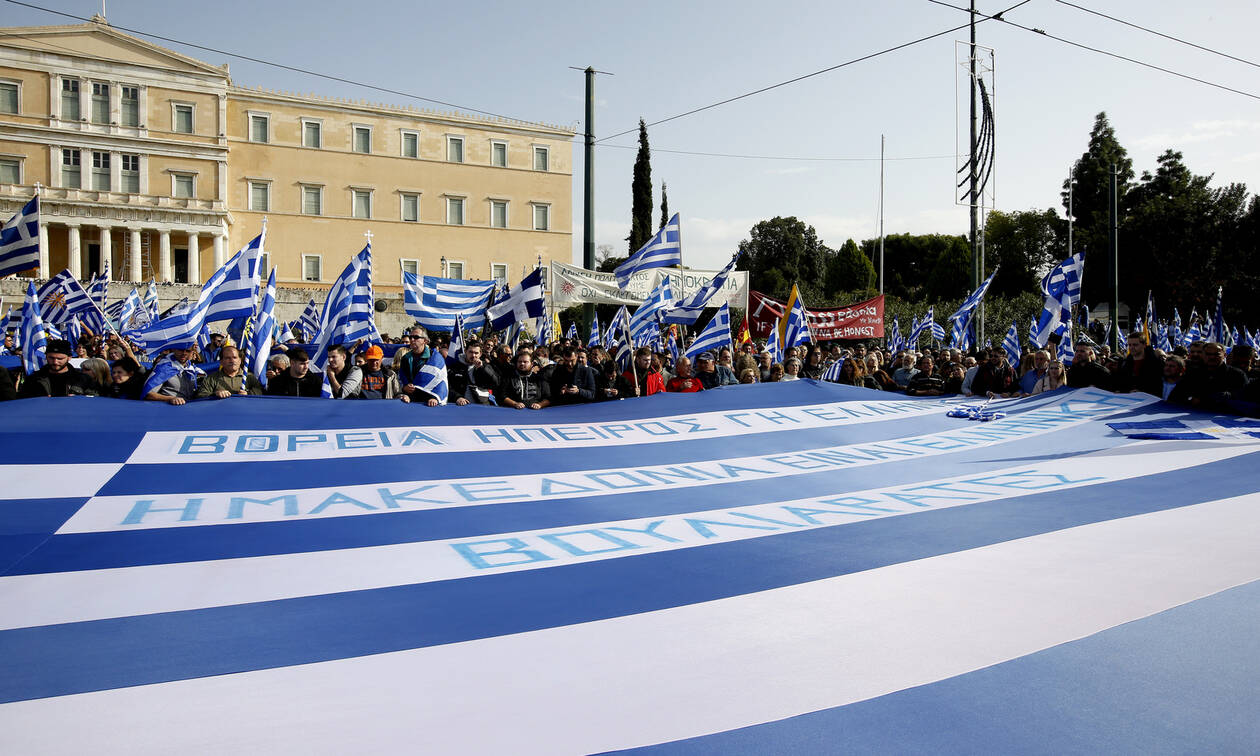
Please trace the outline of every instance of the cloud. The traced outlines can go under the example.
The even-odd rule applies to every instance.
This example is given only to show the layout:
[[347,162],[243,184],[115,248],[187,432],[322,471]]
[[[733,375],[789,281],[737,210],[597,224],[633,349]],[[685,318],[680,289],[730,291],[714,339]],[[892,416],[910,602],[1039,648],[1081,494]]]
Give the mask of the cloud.
[[1141,149],[1152,149],[1175,148],[1180,145],[1200,143],[1234,137],[1260,130],[1260,122],[1236,119],[1198,121],[1191,124],[1188,130],[1177,135],[1167,132],[1158,133],[1136,139],[1132,144]]

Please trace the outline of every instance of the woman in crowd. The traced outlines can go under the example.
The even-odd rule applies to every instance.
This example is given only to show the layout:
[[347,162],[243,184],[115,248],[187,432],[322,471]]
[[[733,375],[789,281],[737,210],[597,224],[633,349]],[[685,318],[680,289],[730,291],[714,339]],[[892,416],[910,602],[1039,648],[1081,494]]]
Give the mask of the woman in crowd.
[[1063,364],[1057,360],[1051,362],[1048,367],[1046,375],[1039,379],[1030,393],[1030,395],[1036,395],[1046,391],[1051,391],[1066,385],[1066,372]]
[[840,378],[837,383],[874,389],[879,391],[879,385],[872,377],[866,374],[865,366],[862,359],[854,357],[846,360],[842,365]]
[[146,375],[140,365],[132,357],[124,356],[115,361],[111,369],[111,379],[102,394],[110,397],[126,399],[141,400]]
[[898,391],[901,389],[892,378],[882,367],[880,354],[876,351],[872,351],[865,356],[864,361],[867,377],[871,378],[881,390],[888,391]]
[[80,371],[93,380],[101,390],[102,394],[106,394],[106,389],[111,385],[110,366],[108,362],[103,359],[97,358],[87,358],[80,365]]
[[814,344],[810,344],[807,350],[805,361],[800,372],[801,377],[820,380],[825,369],[824,362],[824,353],[821,348]]
[[800,372],[802,365],[801,361],[795,357],[791,357],[784,362],[783,367],[783,375],[780,380],[785,381],[794,381],[800,379]]
[[750,367],[741,370],[739,374],[739,380],[740,384],[750,384],[758,382],[758,369]]

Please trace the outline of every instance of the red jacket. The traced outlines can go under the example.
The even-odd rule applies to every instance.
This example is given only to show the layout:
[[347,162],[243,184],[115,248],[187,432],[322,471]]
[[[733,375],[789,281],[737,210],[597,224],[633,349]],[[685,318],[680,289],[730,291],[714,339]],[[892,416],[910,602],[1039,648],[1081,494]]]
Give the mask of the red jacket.
[[[660,373],[649,370],[638,375],[638,384],[641,396],[648,396],[665,391],[664,381]],[[635,370],[630,370],[623,373],[624,379],[632,385],[635,383]]]
[[[694,375],[688,378],[678,377],[671,378],[664,389],[668,392],[675,392],[688,393],[697,392],[703,390],[703,385],[699,378]],[[688,381],[692,382],[690,388],[684,388],[684,384]]]

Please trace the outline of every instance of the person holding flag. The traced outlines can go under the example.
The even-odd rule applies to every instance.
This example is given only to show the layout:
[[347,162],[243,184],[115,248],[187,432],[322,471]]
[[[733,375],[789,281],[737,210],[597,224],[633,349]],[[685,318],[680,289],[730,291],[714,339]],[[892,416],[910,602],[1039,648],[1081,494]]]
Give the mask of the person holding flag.
[[1143,324],[1143,330],[1130,333],[1127,340],[1128,353],[1121,362],[1118,368],[1111,372],[1111,390],[1117,393],[1127,393],[1138,391],[1161,397],[1163,392],[1165,358],[1161,357],[1147,341],[1153,325],[1151,319],[1146,319]]
[[70,366],[69,361],[72,355],[70,343],[62,339],[48,340],[44,349],[45,362],[39,369],[32,372],[24,379],[18,398],[82,396],[97,396],[101,388],[84,373]]
[[244,369],[240,351],[236,346],[227,345],[222,347],[219,357],[219,368],[206,375],[198,382],[195,398],[212,398],[223,399],[235,396],[258,395],[263,394],[263,388],[257,377]]

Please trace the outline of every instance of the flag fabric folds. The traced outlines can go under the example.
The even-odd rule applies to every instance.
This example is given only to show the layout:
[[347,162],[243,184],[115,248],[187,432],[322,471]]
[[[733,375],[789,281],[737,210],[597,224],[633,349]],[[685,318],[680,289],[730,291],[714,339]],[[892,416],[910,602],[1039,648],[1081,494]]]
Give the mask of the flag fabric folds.
[[159,359],[154,365],[147,378],[142,390],[142,396],[146,396],[161,387],[167,380],[181,373],[186,373],[192,378],[194,385],[206,372],[195,364],[181,365],[168,355]]
[[1038,319],[1035,341],[1038,347],[1044,347],[1052,334],[1059,333],[1071,327],[1071,308],[1080,300],[1081,282],[1085,252],[1081,251],[1063,261],[1048,272],[1041,282],[1041,290],[1045,299],[1042,311]]
[[1001,345],[1006,354],[1011,365],[1018,370],[1022,353],[1018,333],[1018,326],[1016,321],[1013,319],[1011,325],[1007,332]]
[[812,335],[809,328],[807,315],[797,287],[794,283],[790,296],[785,306],[785,313],[778,328],[782,331],[781,349],[785,349],[812,342]]
[[590,325],[590,329],[586,344],[587,347],[598,346],[602,345],[601,338],[601,331],[597,313],[592,313],[592,319]]
[[[1258,437],[1146,395],[1073,388],[988,404],[1005,416],[982,423],[946,414],[958,401],[801,380],[517,413],[492,407],[427,410],[384,401],[324,402],[267,396],[172,406],[98,399],[65,422],[68,399],[6,402],[0,445],[22,469],[5,480],[0,520],[0,730],[6,753],[169,752],[354,753],[369,732],[373,750],[430,753],[637,753],[792,754],[844,749],[858,753],[1157,753],[1176,749],[1226,754],[1255,751],[1260,610]],[[1137,442],[1107,424],[1166,420],[1218,438]]]
[[660,313],[673,303],[671,282],[668,276],[664,276],[641,305],[635,311],[630,319],[629,325],[633,343],[637,346],[657,346],[660,332]]
[[33,282],[28,284],[26,296],[23,304],[21,325],[19,329],[21,352],[26,373],[30,374],[44,366],[46,359],[47,332],[42,317],[36,292]]
[[543,269],[537,268],[512,288],[504,299],[489,307],[485,313],[493,330],[503,330],[514,324],[523,324],[534,318],[542,316],[545,310],[544,293],[541,278]]
[[39,234],[39,196],[35,195],[16,214],[0,225],[0,278],[39,268],[40,239]]
[[842,358],[832,362],[822,374],[821,380],[834,383],[841,381],[843,365],[845,360]]
[[613,271],[619,287],[623,289],[627,287],[631,278],[636,272],[656,268],[682,265],[679,214],[675,214],[651,239]]
[[457,316],[452,329],[452,334],[448,349],[448,353],[453,360],[463,362],[464,347],[463,325],[461,316]]
[[361,339],[368,340],[375,331],[373,319],[374,311],[372,289],[372,267],[371,246],[369,242],[361,252],[352,259],[331,286],[321,314],[318,339],[313,343],[314,352],[311,356],[312,367],[322,372],[326,367],[328,348],[333,345],[353,343]]
[[447,373],[445,361],[439,349],[431,349],[429,359],[419,372],[419,380],[417,384],[420,390],[432,396],[437,400],[439,405],[444,405],[448,403],[449,389],[447,379]]
[[160,312],[159,298],[157,292],[155,280],[151,280],[142,299],[142,303],[144,308],[145,324],[153,323],[158,319]]
[[320,320],[320,308],[315,299],[311,297],[302,314],[295,323],[302,332],[303,339],[308,343],[312,343],[317,339],[318,335]]
[[737,251],[733,256],[730,262],[705,285],[686,298],[676,301],[674,305],[660,311],[661,322],[668,324],[693,325],[714,295],[723,288],[730,274],[735,268],[740,257],[741,251]]
[[247,371],[257,377],[262,385],[267,386],[266,368],[275,336],[277,323],[274,314],[276,299],[276,271],[274,266],[270,272],[263,296],[252,322],[252,332],[244,350],[246,355],[245,366]]
[[728,305],[724,302],[715,315],[693,341],[691,345],[686,351],[686,356],[694,361],[698,355],[704,352],[713,352],[715,355],[720,348],[733,346],[730,329],[730,317]]
[[1210,329],[1208,332],[1208,340],[1214,342],[1224,344],[1227,337],[1227,333],[1225,323],[1223,316],[1223,287],[1218,287],[1218,291],[1216,304],[1215,313],[1210,324]]
[[574,342],[578,340],[578,333],[576,324],[576,321],[571,322],[565,334],[565,338],[566,338]]
[[465,327],[479,329],[485,324],[485,313],[495,289],[495,281],[469,280],[422,276],[404,271],[402,275],[405,311],[427,329],[444,332],[450,331],[457,317],[461,318]]
[[42,316],[47,323],[60,327],[67,325],[73,316],[77,316],[98,334],[104,330],[105,315],[82,285],[69,270],[64,270],[51,278],[40,287],[37,293],[40,304]]
[[971,344],[971,333],[970,324],[972,316],[979,305],[992,282],[998,268],[995,267],[994,271],[982,283],[979,287],[966,298],[957,311],[950,316],[948,320],[953,324],[951,334],[951,342],[953,347],[965,350],[969,349]]

